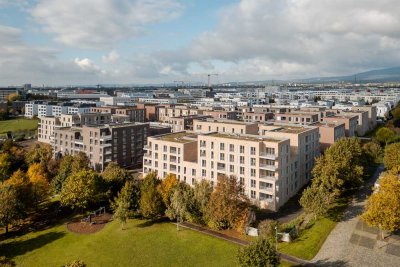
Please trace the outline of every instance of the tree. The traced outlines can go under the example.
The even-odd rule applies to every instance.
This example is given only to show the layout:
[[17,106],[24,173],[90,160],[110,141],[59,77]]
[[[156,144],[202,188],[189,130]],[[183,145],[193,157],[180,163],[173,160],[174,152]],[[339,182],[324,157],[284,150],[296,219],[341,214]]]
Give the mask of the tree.
[[10,103],[15,101],[22,100],[22,96],[17,93],[11,93],[13,94],[9,94],[7,97],[7,101]]
[[24,214],[22,205],[18,197],[18,193],[16,189],[12,186],[6,185],[2,185],[4,186],[0,186],[0,224],[4,226],[7,234],[8,232],[9,224],[11,224],[18,220],[22,218],[23,214]]
[[187,183],[180,182],[172,188],[172,193],[171,191],[169,205],[167,206],[166,215],[172,220],[178,218],[182,221],[188,220],[190,221],[194,221],[195,213],[195,202],[193,197],[194,195],[194,191]]
[[99,183],[99,178],[98,174],[91,170],[83,170],[72,174],[72,175],[67,178],[62,188],[60,197],[62,205],[72,207],[70,208],[74,209],[78,208],[83,209],[87,208],[89,204],[94,202],[98,199],[99,193],[98,187]]
[[160,183],[160,181],[154,172],[147,174],[143,181],[141,187],[140,209],[141,213],[144,217],[152,220],[158,218],[164,214],[165,207],[163,202],[162,197],[158,188]]
[[392,169],[396,167],[400,167],[400,143],[395,143],[393,144],[389,145],[385,148],[384,161],[385,168],[389,170]]
[[385,144],[386,146],[390,141],[390,140],[394,138],[396,134],[395,133],[394,131],[386,127],[381,127],[376,133],[376,137],[378,141]]
[[261,238],[259,238],[252,242],[251,242],[249,246],[239,249],[237,257],[240,266],[245,267],[260,267],[269,266],[274,267],[279,265],[280,261],[279,256],[273,244],[269,240]]
[[131,176],[127,170],[123,168],[121,168],[118,164],[114,162],[110,162],[107,166],[102,174],[102,176],[104,180],[107,184],[111,191],[112,196],[115,196],[121,189],[125,182],[131,178]]
[[39,163],[46,168],[46,167],[48,163],[51,159],[53,155],[53,150],[51,146],[51,145],[46,144],[38,145],[40,144],[35,144],[35,146],[30,149],[26,156],[26,160],[28,164],[37,163]]
[[168,174],[162,181],[161,185],[160,186],[160,192],[164,203],[167,208],[170,204],[170,201],[171,195],[173,191],[174,187],[176,187],[178,184],[178,180],[177,180],[175,175],[173,174]]
[[35,204],[37,204],[41,202],[46,199],[49,195],[49,189],[50,189],[46,171],[45,170],[40,163],[34,163],[29,166],[27,173],[27,175],[32,186],[32,195],[34,199]]
[[[378,227],[382,230],[392,231],[400,230],[400,180],[398,175],[394,175],[389,173],[384,175],[380,180],[380,183],[378,191],[370,196],[367,202],[365,210],[361,217],[368,225]],[[383,231],[382,233],[382,239],[383,237]]]
[[3,267],[14,267],[16,266],[15,262],[10,259],[7,258],[3,256],[0,256],[0,266]]
[[72,174],[73,173],[78,172],[84,170],[88,170],[90,169],[89,164],[90,166],[90,161],[86,154],[84,152],[80,152],[73,156],[73,161],[71,167]]
[[3,182],[8,178],[11,173],[12,169],[12,159],[9,153],[0,153],[0,181]]
[[379,143],[372,141],[365,143],[362,148],[363,150],[363,154],[367,156],[366,160],[365,158],[366,163],[372,163],[380,161],[383,154],[383,152],[382,148]]
[[87,267],[86,263],[82,262],[84,261],[77,260],[75,260],[65,265],[64,267]]
[[65,155],[61,160],[57,175],[53,178],[52,184],[53,190],[58,194],[61,190],[62,186],[66,179],[70,176],[72,167],[72,163],[74,159],[74,157],[70,155]]
[[232,228],[241,229],[243,228],[243,218],[248,216],[249,212],[249,205],[248,200],[243,193],[243,186],[238,182],[236,177],[219,176],[217,186],[211,196],[206,213],[208,223],[211,228],[222,229],[228,229]]
[[333,196],[322,187],[317,187],[311,186],[304,190],[301,197],[300,202],[301,206],[303,207],[306,212],[314,214],[316,219],[317,217],[326,215],[331,203],[332,203]]
[[264,220],[260,222],[258,226],[259,236],[262,238],[272,240],[274,243],[275,241],[276,229],[274,229],[278,227],[278,222],[275,220]]
[[207,181],[207,180],[203,179],[201,181],[195,184],[194,189],[194,200],[196,212],[196,220],[203,223],[205,222],[205,218],[204,218],[207,211],[208,204],[210,200],[213,189],[212,185]]
[[140,192],[140,188],[136,180],[127,180],[124,186],[121,190],[118,195],[111,204],[112,208],[114,211],[114,217],[118,219],[121,222],[122,226],[126,223],[126,221],[131,214],[136,212],[139,208]]

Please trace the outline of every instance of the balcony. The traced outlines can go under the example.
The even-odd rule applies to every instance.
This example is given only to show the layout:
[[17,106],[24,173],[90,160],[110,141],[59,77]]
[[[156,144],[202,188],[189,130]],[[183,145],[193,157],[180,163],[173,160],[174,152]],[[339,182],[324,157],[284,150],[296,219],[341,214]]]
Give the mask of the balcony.
[[226,168],[225,165],[218,165],[217,168],[217,170],[221,171],[225,171]]
[[274,171],[274,173],[277,169],[278,168],[274,165],[260,164],[260,169],[271,171]]
[[143,164],[145,166],[151,166],[152,165],[150,161],[144,161]]
[[153,155],[151,153],[147,152],[148,153],[144,153],[144,157],[150,157]]
[[[259,178],[263,180],[272,181],[276,181],[276,177],[275,176],[271,176],[262,175],[261,174]],[[262,189],[261,187],[260,185],[260,189]]]
[[101,143],[100,146],[103,147],[111,147],[112,145],[112,143]]
[[84,144],[83,143],[83,139],[75,139],[74,142],[75,144],[83,146]]
[[265,152],[260,152],[259,156],[262,158],[273,160],[276,160],[278,157],[278,155]]
[[100,136],[100,141],[108,141],[112,140],[112,135],[104,135]]
[[143,148],[144,150],[148,150],[151,149],[151,146],[147,145],[144,145]]
[[177,159],[174,157],[175,158],[171,157],[170,160],[170,162],[175,163],[177,162]]
[[112,154],[112,150],[110,149],[106,149],[108,150],[104,150],[104,154],[107,155],[108,155]]

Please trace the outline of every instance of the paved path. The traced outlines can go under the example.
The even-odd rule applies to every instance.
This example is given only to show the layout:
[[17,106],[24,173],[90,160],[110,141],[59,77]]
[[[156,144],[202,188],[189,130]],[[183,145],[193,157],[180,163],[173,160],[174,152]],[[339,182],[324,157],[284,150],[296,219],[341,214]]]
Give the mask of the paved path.
[[372,191],[371,188],[383,170],[383,166],[381,165],[370,180],[355,196],[352,202],[345,213],[342,221],[338,223],[327,239],[317,255],[313,260],[315,266],[333,266],[366,267],[370,266],[377,267],[391,267],[400,266],[400,241],[394,238],[390,240],[389,245],[377,242],[376,237],[378,233],[377,229],[371,228],[365,225],[358,217],[362,212],[367,198]]
[[[249,244],[249,242],[244,240],[229,236],[216,231],[211,230],[207,228],[187,222],[184,222],[179,224],[180,227],[188,228],[189,229],[209,235],[213,236],[214,237],[228,241],[242,246],[245,246]],[[310,262],[302,259],[296,258],[296,257],[284,254],[280,254],[281,259],[291,263],[301,265],[305,265],[310,264]]]

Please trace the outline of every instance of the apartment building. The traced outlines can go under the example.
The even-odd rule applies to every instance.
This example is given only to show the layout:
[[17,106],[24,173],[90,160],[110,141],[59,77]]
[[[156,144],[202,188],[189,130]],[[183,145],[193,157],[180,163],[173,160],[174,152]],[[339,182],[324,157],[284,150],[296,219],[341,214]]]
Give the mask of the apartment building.
[[199,119],[205,119],[210,118],[210,116],[198,115],[188,115],[190,116],[185,116],[175,117],[169,118],[168,122],[167,123],[171,126],[172,130],[172,132],[180,132],[189,130],[193,130],[193,121]]
[[144,123],[124,123],[122,124],[86,125],[79,127],[62,127],[54,129],[54,138],[53,149],[56,157],[64,155],[73,155],[79,152],[84,152],[88,157],[93,168],[98,171],[102,171],[111,160],[126,168],[141,166],[143,160],[143,147],[147,140],[149,125]]
[[158,117],[158,113],[159,107],[157,104],[155,104],[137,103],[136,107],[140,109],[145,109],[145,121],[148,122],[153,122],[157,121]]
[[320,142],[320,147],[322,153],[324,151],[332,145],[338,140],[345,137],[345,124],[343,123],[330,123],[324,122],[326,123],[316,123],[312,125],[315,126],[319,128]]
[[290,113],[279,113],[275,114],[275,119],[277,122],[284,123],[306,124],[311,124],[319,121],[319,117],[318,113],[312,113],[306,112],[302,113],[298,112],[292,112]]
[[346,137],[352,137],[356,136],[357,129],[358,125],[358,116],[349,114],[348,115],[344,114],[340,114],[342,115],[332,116],[322,118],[322,123],[340,124],[343,123],[345,124],[345,133]]
[[232,111],[214,110],[206,110],[201,114],[210,116],[215,119],[235,120],[237,119],[237,113],[236,111]]
[[377,124],[377,107],[375,106],[355,106],[351,108],[351,111],[365,111],[369,114],[367,116],[368,118],[368,131],[370,131],[374,130]]
[[160,106],[158,109],[158,121],[163,122],[168,122],[169,119],[175,117],[179,117],[193,115],[200,115],[203,113],[197,109],[190,108],[186,106],[164,105],[166,106]]
[[53,142],[54,138],[54,129],[58,126],[60,126],[60,119],[57,117],[41,117],[39,122],[38,125],[38,141],[41,142],[45,143],[50,144]]
[[193,120],[193,131],[197,133],[205,133],[216,132],[232,134],[249,134],[258,135],[258,123],[243,122],[232,120],[223,120],[207,119],[205,120]]
[[294,124],[264,123],[266,124],[259,124],[259,135],[275,138],[286,138],[290,140],[290,156],[292,160],[290,167],[290,180],[293,181],[290,186],[296,191],[309,182],[311,178],[311,171],[314,165],[316,157],[320,155],[319,131],[318,127],[312,126],[302,126]]
[[120,116],[125,116],[130,119],[128,120],[131,122],[144,122],[145,120],[145,109],[141,108],[131,107],[120,107],[106,106],[102,106],[100,107],[92,107],[91,110],[92,113],[107,113],[114,114]]
[[162,178],[169,174],[175,174],[178,179],[192,185],[202,179],[210,180],[211,184],[216,185],[218,175],[236,176],[244,186],[245,192],[253,202],[263,208],[278,210],[293,194],[286,187],[290,150],[290,143],[289,139],[263,137],[256,135],[240,135],[221,133],[197,134],[182,132],[162,136],[150,137],[148,141],[147,152],[144,157],[143,170],[144,174],[154,170]]
[[243,112],[242,115],[242,120],[245,122],[264,122],[275,119],[274,118],[274,114],[270,112]]

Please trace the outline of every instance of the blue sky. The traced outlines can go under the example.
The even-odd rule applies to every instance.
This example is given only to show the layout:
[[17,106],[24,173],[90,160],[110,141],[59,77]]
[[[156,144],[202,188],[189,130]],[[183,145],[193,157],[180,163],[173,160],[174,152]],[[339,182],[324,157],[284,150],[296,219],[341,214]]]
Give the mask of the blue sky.
[[0,85],[21,84],[26,83],[55,85],[113,83],[159,83],[180,80],[205,82],[207,73],[219,73],[220,82],[283,79],[349,74],[371,69],[397,66],[400,59],[400,7],[395,0],[374,1],[370,0],[237,0],[233,1],[163,0],[0,0]]

